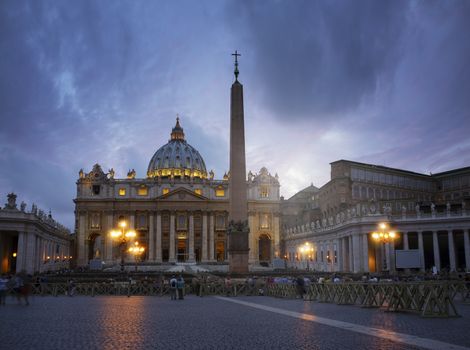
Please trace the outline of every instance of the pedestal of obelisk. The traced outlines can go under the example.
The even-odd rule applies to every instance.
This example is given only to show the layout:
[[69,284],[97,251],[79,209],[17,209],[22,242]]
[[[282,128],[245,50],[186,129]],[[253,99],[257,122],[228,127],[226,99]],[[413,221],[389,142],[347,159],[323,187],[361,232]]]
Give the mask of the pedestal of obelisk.
[[247,196],[246,171],[245,150],[244,118],[243,97],[243,87],[238,80],[238,63],[237,59],[239,54],[235,51],[235,81],[232,85],[231,90],[230,135],[230,166],[229,189],[230,194],[229,209],[229,226],[227,232],[228,237],[229,271],[232,273],[248,273],[249,231],[247,211],[248,211]]

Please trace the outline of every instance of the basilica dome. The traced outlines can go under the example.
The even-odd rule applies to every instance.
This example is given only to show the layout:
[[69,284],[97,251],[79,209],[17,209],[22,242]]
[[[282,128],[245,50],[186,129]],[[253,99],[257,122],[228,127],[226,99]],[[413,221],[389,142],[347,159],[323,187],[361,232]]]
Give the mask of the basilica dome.
[[185,177],[207,178],[207,173],[204,161],[200,154],[196,149],[185,141],[183,129],[180,125],[178,117],[175,126],[172,130],[171,137],[168,143],[159,148],[155,153],[149,163],[147,174],[148,177]]

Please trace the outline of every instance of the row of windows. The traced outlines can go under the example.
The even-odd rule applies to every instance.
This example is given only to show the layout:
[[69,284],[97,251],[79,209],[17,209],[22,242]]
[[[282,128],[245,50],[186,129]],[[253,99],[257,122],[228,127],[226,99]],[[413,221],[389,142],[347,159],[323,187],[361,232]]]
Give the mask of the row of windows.
[[[148,194],[148,188],[144,186],[138,188],[137,194],[140,196],[147,196]],[[224,197],[225,195],[225,191],[223,187],[219,187],[215,189],[215,196],[218,197]],[[119,196],[126,196],[126,188],[119,188],[118,191]],[[162,191],[162,195],[168,194],[171,190],[168,188],[163,188]],[[202,189],[199,188],[194,190],[194,194],[202,195]]]
[[442,190],[466,188],[470,186],[470,175],[464,175],[466,176],[455,177],[444,179],[442,181]]
[[431,201],[431,195],[423,194],[420,193],[416,194],[414,192],[410,192],[386,189],[374,188],[361,186],[353,186],[352,193],[352,199],[369,199],[384,200],[407,199],[416,199],[418,202],[423,201]]
[[351,168],[351,179],[354,181],[364,181],[387,185],[390,185],[417,190],[428,191],[432,191],[434,187],[432,181],[422,180],[403,176],[387,174],[379,172],[357,168]]

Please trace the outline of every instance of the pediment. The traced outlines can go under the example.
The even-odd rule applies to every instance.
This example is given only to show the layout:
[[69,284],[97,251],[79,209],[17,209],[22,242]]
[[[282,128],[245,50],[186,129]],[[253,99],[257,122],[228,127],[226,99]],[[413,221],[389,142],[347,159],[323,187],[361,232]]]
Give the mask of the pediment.
[[173,190],[166,194],[162,195],[156,199],[172,201],[186,201],[203,200],[207,200],[208,198],[204,196],[197,194],[194,192],[188,189],[183,187],[180,187]]

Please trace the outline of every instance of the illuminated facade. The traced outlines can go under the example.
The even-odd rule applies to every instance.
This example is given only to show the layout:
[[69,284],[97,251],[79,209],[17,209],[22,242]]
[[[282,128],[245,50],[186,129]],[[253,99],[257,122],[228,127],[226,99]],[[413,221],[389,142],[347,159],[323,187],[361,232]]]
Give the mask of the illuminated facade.
[[[281,201],[283,244],[283,255],[287,259],[288,265],[324,271],[370,272],[396,269],[396,251],[414,251],[419,257],[418,270],[428,270],[435,266],[437,270],[461,271],[470,269],[470,245],[469,241],[470,227],[470,167],[429,175],[369,164],[342,160],[331,163],[331,180],[320,188],[310,186],[287,200]],[[392,242],[380,245],[373,241],[372,234],[381,222],[387,223],[397,234],[397,238]]]
[[[210,263],[227,263],[227,239],[226,232],[228,221],[229,196],[228,175],[216,180],[213,171],[207,172],[204,160],[198,151],[187,142],[178,118],[176,124],[172,130],[169,142],[157,150],[150,160],[146,178],[137,178],[134,170],[129,171],[126,178],[117,179],[112,168],[106,174],[97,163],[89,173],[80,171],[77,183],[77,196],[74,201],[76,205],[77,259],[78,266],[87,266],[91,260],[101,260],[104,266],[116,266],[120,254],[118,245],[109,237],[109,232],[116,227],[120,218],[127,220],[137,233],[136,241],[146,248],[141,262],[150,269],[152,265],[180,262],[212,264]],[[250,235],[250,265],[269,264],[279,252],[280,231],[279,186],[278,176],[272,176],[265,167],[256,174],[248,173],[247,187]]]

